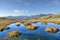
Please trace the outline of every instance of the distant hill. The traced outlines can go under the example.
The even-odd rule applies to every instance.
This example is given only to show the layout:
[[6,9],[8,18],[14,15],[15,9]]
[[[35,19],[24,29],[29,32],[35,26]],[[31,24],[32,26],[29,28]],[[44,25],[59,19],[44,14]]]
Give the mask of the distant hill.
[[34,19],[44,16],[53,15],[51,14],[39,14],[41,15],[37,15],[27,16],[10,16],[4,17],[8,19],[12,19],[17,20],[15,19],[20,20],[27,20]]
[[33,19],[37,19],[41,18],[45,16],[54,15],[52,14],[39,14],[41,15],[37,15],[25,16],[10,16],[4,17],[0,17],[0,20],[3,20],[1,19],[6,20],[28,20]]
[[60,14],[54,14],[52,15],[43,16],[38,18],[36,19],[60,19]]
[[4,17],[0,17],[0,20],[6,20],[8,19]]

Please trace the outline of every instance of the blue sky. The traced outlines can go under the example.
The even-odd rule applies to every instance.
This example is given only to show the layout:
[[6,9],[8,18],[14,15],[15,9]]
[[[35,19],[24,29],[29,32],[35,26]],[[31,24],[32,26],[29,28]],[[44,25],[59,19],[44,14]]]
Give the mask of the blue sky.
[[35,15],[42,14],[55,13],[60,13],[60,0],[0,0],[0,16],[12,16],[10,15],[14,16],[25,15]]

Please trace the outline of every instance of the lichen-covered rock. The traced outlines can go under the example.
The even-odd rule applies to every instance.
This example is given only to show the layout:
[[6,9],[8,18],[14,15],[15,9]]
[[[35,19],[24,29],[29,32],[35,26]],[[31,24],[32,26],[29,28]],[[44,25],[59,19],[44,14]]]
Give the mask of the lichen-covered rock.
[[11,32],[10,32],[6,35],[9,37],[15,37],[20,35],[22,33],[20,33],[16,30]]

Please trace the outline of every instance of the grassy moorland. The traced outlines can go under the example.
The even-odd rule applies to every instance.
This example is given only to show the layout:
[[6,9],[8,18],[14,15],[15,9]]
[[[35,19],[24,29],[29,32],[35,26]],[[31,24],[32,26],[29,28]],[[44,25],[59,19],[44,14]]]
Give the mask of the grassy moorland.
[[45,31],[49,33],[56,33],[60,30],[58,28],[54,27],[46,27]]
[[40,17],[35,19],[29,20],[21,20],[18,22],[25,23],[29,22],[33,23],[42,22],[40,23],[45,24],[49,22],[60,24],[60,14],[53,14],[55,15],[51,15]]
[[16,30],[11,32],[10,32],[6,35],[9,37],[13,37],[18,36],[22,33],[20,33]]
[[15,23],[16,21],[17,20],[13,20],[1,19],[0,22],[0,31],[2,31],[6,29],[9,29],[8,25],[12,23]]
[[[48,22],[57,23],[55,24],[60,24],[60,14],[56,14],[54,15],[44,16],[39,18],[28,20],[12,20],[4,18],[0,18],[0,31],[2,31],[10,28],[7,26],[12,23],[20,22],[24,24],[28,30],[35,30],[40,27],[36,26],[33,26],[30,24],[40,22],[43,24],[47,24]],[[51,32],[55,33],[58,32],[58,29],[54,27],[53,28],[47,27],[45,30],[45,31],[51,33],[49,32],[53,33]],[[9,36],[15,36],[14,32],[13,33],[14,35],[11,35],[12,31],[10,34],[9,32]],[[20,26],[20,24],[16,24],[16,26]],[[16,35],[17,35],[17,34],[16,33]]]
[[60,24],[60,14],[56,14],[52,15],[44,16],[42,17],[30,20],[9,20],[5,18],[0,18],[0,30],[7,29],[8,28],[7,24],[8,25],[12,23],[20,22],[24,24],[26,26],[31,25],[31,23],[35,23],[40,22],[43,24],[47,24],[49,22]]
[[51,22],[55,23],[60,24],[60,14],[56,14],[52,15],[45,16],[32,20],[30,21],[40,22],[44,24],[49,23],[47,22]]

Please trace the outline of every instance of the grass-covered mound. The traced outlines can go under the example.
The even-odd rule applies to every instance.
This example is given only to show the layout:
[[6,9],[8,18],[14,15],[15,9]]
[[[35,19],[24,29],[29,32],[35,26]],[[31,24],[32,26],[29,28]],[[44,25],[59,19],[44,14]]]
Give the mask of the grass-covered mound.
[[19,36],[21,33],[16,30],[14,31],[10,32],[6,35],[9,37],[12,37]]
[[46,27],[45,31],[49,33],[56,33],[60,30],[58,28],[54,27]]

